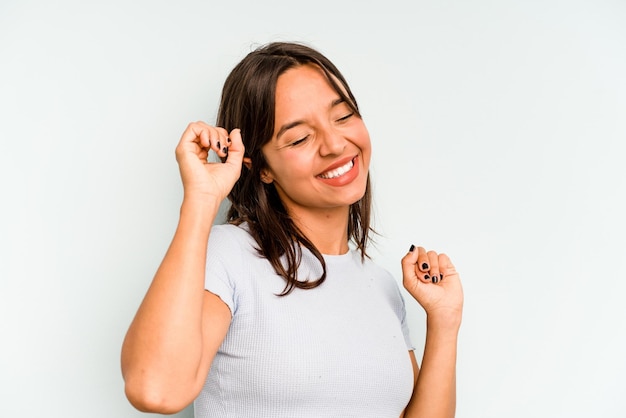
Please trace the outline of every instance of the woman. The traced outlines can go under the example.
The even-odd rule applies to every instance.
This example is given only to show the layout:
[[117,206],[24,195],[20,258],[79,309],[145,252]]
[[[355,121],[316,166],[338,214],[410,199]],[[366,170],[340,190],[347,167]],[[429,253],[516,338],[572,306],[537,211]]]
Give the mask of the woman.
[[[273,43],[252,52],[235,67],[225,82],[216,128],[201,122],[189,124],[175,150],[184,188],[179,224],[170,247],[128,331],[122,350],[122,367],[128,399],[139,410],[172,414],[194,401],[196,417],[454,417],[456,345],[463,299],[458,275],[447,256],[412,246],[402,260],[404,288],[427,310],[426,344],[420,370],[408,335],[404,305],[394,278],[367,258],[366,250],[370,231],[370,140],[353,95],[341,74],[325,56],[306,46],[289,43]],[[227,225],[212,226],[221,202],[227,197],[232,201]],[[221,157],[222,164],[206,161],[211,150]]]

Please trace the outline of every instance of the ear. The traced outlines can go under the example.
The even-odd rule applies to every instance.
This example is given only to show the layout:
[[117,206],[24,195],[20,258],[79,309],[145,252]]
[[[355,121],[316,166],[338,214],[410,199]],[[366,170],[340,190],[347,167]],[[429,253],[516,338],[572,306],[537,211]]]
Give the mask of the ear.
[[273,181],[274,180],[272,176],[270,171],[267,169],[263,169],[262,171],[261,169],[260,177],[261,181],[267,184],[271,184]]
[[[263,169],[260,175],[261,181],[267,184],[271,184],[273,182],[273,178],[269,170],[267,169]],[[250,170],[252,165],[252,159],[248,157],[244,157],[243,160],[243,164],[246,168]]]

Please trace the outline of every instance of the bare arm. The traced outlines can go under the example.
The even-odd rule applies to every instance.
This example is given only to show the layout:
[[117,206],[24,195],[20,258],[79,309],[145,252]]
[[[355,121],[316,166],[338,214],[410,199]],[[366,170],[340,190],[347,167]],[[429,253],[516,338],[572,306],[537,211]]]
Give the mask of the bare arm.
[[414,353],[410,352],[416,380],[412,397],[403,414],[403,418],[451,418],[455,416],[456,404],[456,364],[458,331],[460,326],[463,300],[463,294],[458,274],[446,254],[427,253],[421,248],[408,253],[402,260],[405,289],[425,308],[427,315],[427,327],[424,353],[420,371]]
[[[179,223],[171,244],[130,326],[122,347],[122,370],[128,399],[138,410],[171,414],[181,410],[194,400],[201,389],[213,359],[229,327],[231,316],[228,306],[215,295],[204,290],[204,280],[208,237],[220,203],[228,193],[239,175],[244,148],[238,131],[233,131],[228,139],[226,131],[200,123],[190,124],[183,135],[176,151],[185,193],[181,209]],[[206,159],[210,148],[224,156],[224,146],[230,147],[226,163],[208,163]]]

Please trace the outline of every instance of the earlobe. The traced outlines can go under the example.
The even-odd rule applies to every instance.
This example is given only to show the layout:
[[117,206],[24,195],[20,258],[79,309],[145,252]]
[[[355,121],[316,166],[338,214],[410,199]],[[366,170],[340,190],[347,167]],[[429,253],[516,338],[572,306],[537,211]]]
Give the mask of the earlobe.
[[[261,169],[260,177],[261,181],[267,184],[271,184],[273,181],[273,179],[271,175],[267,169],[263,169],[262,171]],[[250,157],[244,157],[242,162],[245,167],[249,170],[251,170],[252,165],[252,161]]]
[[265,169],[264,169],[261,171],[260,178],[263,183],[270,184],[273,182],[273,179],[270,173]]

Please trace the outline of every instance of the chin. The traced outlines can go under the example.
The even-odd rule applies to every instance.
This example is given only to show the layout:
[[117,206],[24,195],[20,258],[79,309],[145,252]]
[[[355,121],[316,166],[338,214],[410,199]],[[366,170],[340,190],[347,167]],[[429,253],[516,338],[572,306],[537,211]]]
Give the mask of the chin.
[[352,205],[360,201],[365,195],[366,188],[364,187],[359,193],[355,194],[353,198],[351,199],[349,199],[349,205]]

